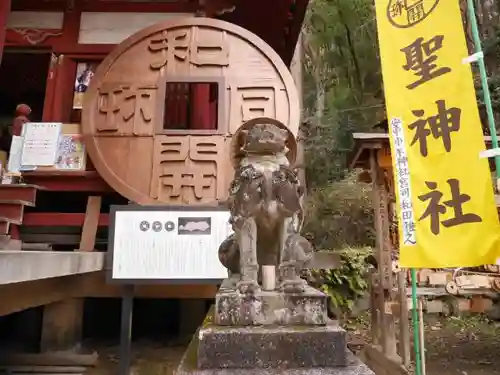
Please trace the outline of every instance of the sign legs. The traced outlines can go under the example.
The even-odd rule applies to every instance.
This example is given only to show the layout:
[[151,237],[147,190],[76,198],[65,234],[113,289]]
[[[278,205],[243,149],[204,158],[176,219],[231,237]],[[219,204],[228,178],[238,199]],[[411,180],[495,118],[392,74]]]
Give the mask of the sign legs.
[[123,290],[121,313],[120,342],[119,369],[119,375],[130,375],[131,363],[131,349],[132,327],[133,308],[134,290],[134,285],[124,285]]

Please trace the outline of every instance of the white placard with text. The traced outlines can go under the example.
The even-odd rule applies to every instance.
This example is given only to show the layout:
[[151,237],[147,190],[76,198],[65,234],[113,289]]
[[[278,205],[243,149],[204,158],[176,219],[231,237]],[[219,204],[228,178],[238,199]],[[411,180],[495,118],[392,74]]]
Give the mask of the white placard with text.
[[21,166],[54,166],[56,159],[56,155],[58,148],[62,125],[61,123],[25,123],[23,126],[23,146],[21,160]]
[[185,211],[129,210],[117,211],[115,213],[114,227],[112,237],[112,252],[111,279],[116,280],[166,280],[185,279],[196,280],[219,279],[227,278],[228,274],[227,270],[220,262],[218,256],[219,245],[233,232],[228,222],[230,215],[228,211],[216,210]]

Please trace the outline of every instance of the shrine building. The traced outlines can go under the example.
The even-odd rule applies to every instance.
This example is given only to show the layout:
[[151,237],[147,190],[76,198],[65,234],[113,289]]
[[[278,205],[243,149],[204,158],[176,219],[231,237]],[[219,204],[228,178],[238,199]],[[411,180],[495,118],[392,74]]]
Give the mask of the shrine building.
[[[80,339],[84,317],[90,314],[98,320],[101,300],[110,303],[121,296],[121,287],[108,284],[105,278],[105,253],[108,247],[109,206],[133,203],[143,205],[179,205],[216,204],[226,198],[233,171],[234,142],[239,125],[257,116],[279,119],[297,137],[301,109],[300,32],[309,0],[2,0],[0,5],[0,160],[3,173],[0,187],[0,358],[3,343],[18,337],[20,351],[53,352],[73,349]],[[200,324],[208,303],[215,295],[217,284],[138,286],[135,291],[138,299],[177,299],[180,329],[191,330]],[[300,165],[301,149],[299,145],[297,158]],[[25,346],[34,340],[35,349]]]

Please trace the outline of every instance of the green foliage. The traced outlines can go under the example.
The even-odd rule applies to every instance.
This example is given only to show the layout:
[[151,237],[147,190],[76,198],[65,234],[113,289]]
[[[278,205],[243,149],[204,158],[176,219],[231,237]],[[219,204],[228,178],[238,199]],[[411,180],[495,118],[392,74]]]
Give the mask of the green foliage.
[[[500,74],[493,73],[489,76],[487,80],[490,93],[491,102],[495,117],[497,133],[500,127],[499,125],[500,101]],[[476,80],[476,84],[477,100],[480,111],[482,125],[484,134],[489,135],[490,133],[488,125],[488,121],[486,113],[486,108],[483,96],[483,89],[480,83],[479,76]]]
[[343,314],[348,314],[352,309],[355,303],[358,299],[366,294],[368,287],[367,275],[369,266],[365,261],[365,258],[372,253],[372,249],[368,247],[362,248],[353,248],[349,247],[339,251],[342,261],[340,269],[324,270],[312,270],[307,277],[310,284],[320,289],[330,296],[331,310],[338,311]]
[[321,187],[344,178],[346,174],[348,156],[352,148],[352,132],[369,130],[383,111],[380,66],[378,58],[374,9],[372,0],[313,0],[310,4],[303,31],[304,45],[304,120],[307,125],[304,127],[305,139],[306,174],[309,188]]
[[304,132],[306,134],[305,145],[305,157],[307,161],[306,170],[306,178],[310,188],[315,188],[325,186],[334,181],[342,180],[346,175],[347,171],[347,159],[351,151],[352,145],[352,139],[351,134],[355,127],[352,123],[346,121],[338,126],[332,126],[335,120],[332,117],[331,121],[325,124],[318,124],[311,126]]
[[326,104],[324,108],[339,107],[348,102],[352,105],[358,105],[374,94],[380,94],[380,71],[378,60],[375,17],[373,1],[369,0],[312,0],[304,27],[305,43],[305,61],[304,65],[306,73],[305,92],[305,105],[307,109],[312,109],[310,115],[314,114],[314,107],[317,103],[317,91],[318,85],[322,85],[326,91]]
[[369,185],[357,182],[357,173],[348,173],[348,159],[353,147],[352,132],[369,131],[384,115],[383,98],[377,44],[375,16],[373,0],[311,0],[303,31],[304,59],[304,121],[306,172],[308,191],[306,204],[307,210],[306,224],[303,232],[316,249],[342,249],[342,268],[335,270],[309,272],[308,279],[312,285],[322,289],[331,296],[332,308],[348,312],[359,297],[365,293],[367,286],[365,275],[368,266],[364,261],[374,243],[373,212]]
[[366,273],[368,266],[364,258],[371,253],[371,248],[365,245],[374,246],[373,214],[370,185],[357,182],[357,171],[349,173],[344,180],[334,182],[327,187],[317,188],[311,191],[307,198],[306,204],[307,210],[306,224],[304,228],[304,234],[317,250],[340,249],[342,259],[341,268],[329,270],[316,270],[309,273],[308,281],[314,286],[322,290],[331,297],[331,309],[343,313],[350,312],[356,300],[366,292],[367,284]]
[[[491,8],[493,4],[489,4],[490,8],[485,12],[489,14],[485,17],[481,16],[480,12],[477,13],[477,18],[484,57],[485,64],[487,69],[488,77],[487,81],[496,124],[497,133],[500,128],[499,124],[500,120],[500,70],[498,62],[500,58],[500,26],[497,25],[500,19],[498,11],[498,3]],[[475,74],[475,83],[477,95],[477,99],[480,110],[482,124],[485,134],[489,134],[488,122],[486,114],[486,109],[483,96],[483,90],[481,83],[478,67],[473,65],[472,67]],[[481,4],[477,10],[484,9],[485,4]],[[480,0],[479,3],[484,2]]]
[[316,249],[338,249],[348,246],[374,246],[373,214],[371,194],[371,186],[357,181],[357,171],[353,171],[343,180],[334,182],[327,186],[311,190],[305,203],[306,211],[306,220],[303,232],[306,238],[308,238]]

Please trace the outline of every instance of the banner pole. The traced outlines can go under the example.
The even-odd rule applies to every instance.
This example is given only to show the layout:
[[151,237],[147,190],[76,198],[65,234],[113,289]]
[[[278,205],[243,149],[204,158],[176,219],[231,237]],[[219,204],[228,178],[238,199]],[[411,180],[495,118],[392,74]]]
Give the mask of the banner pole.
[[417,288],[417,283],[416,272],[415,268],[411,268],[411,274],[412,296],[412,314],[414,343],[414,347],[416,370],[416,375],[422,375],[422,366],[420,350],[421,345],[420,344],[419,321],[418,311]]
[[[473,36],[475,52],[476,53],[480,54],[477,61],[478,63],[483,94],[483,100],[486,107],[488,122],[492,143],[492,148],[496,149],[499,147],[491,99],[488,83],[486,68],[483,55],[482,54],[481,42],[478,27],[473,0],[467,0],[468,12],[470,22]],[[500,177],[500,156],[498,155],[494,157],[495,162],[497,181]]]

